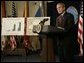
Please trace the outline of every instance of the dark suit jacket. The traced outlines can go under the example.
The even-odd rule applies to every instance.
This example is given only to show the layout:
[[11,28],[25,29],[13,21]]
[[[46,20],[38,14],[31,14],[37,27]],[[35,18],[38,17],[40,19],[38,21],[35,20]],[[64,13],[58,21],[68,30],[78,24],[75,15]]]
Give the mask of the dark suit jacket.
[[59,15],[58,18],[56,20],[56,27],[60,26],[60,27],[64,28],[63,32],[65,32],[59,35],[59,36],[63,38],[64,37],[68,37],[66,36],[70,37],[70,35],[71,35],[74,24],[74,16],[71,14],[67,12],[65,12],[63,16],[63,19],[61,24],[59,25],[58,26],[59,22]]

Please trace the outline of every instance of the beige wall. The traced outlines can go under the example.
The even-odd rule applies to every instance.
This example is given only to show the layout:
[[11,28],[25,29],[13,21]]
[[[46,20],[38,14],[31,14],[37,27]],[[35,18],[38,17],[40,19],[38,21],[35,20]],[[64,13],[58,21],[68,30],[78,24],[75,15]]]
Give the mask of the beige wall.
[[[23,17],[24,7],[24,1],[15,1],[16,10],[18,18],[19,17]],[[11,16],[12,14],[12,1],[6,1],[6,16]]]
[[[41,1],[29,1],[29,15],[30,17],[34,17],[36,13],[36,12],[38,9],[36,8],[39,8],[40,4]],[[25,1],[15,1],[16,10],[18,18],[19,17],[23,17],[24,7]],[[12,14],[12,1],[6,1],[6,16],[11,16]],[[36,3],[36,4],[35,5],[35,3]]]
[[[35,16],[36,12],[38,9],[36,8],[39,8],[40,4],[41,1],[29,1],[29,16],[31,17]],[[36,3],[36,4],[35,5],[35,3]]]

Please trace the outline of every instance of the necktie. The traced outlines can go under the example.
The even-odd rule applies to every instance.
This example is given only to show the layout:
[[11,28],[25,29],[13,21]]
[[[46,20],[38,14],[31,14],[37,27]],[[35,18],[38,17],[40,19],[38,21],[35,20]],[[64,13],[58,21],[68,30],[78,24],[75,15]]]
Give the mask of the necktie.
[[62,15],[61,15],[57,18],[56,22],[56,26],[59,27],[64,27],[64,19]]

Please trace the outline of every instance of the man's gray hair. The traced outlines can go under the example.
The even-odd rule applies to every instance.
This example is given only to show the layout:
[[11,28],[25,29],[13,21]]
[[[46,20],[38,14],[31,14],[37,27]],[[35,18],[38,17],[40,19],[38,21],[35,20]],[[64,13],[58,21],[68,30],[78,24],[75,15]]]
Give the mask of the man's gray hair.
[[61,2],[56,4],[59,5],[63,5],[61,6],[65,7],[65,4]]

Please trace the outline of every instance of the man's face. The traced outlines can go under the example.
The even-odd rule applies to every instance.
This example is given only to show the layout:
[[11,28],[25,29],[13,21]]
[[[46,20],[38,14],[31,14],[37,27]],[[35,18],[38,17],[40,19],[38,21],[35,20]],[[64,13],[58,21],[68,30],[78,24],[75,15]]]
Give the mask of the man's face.
[[64,12],[65,8],[63,5],[59,4],[57,4],[57,7],[56,7],[59,14],[62,14]]

